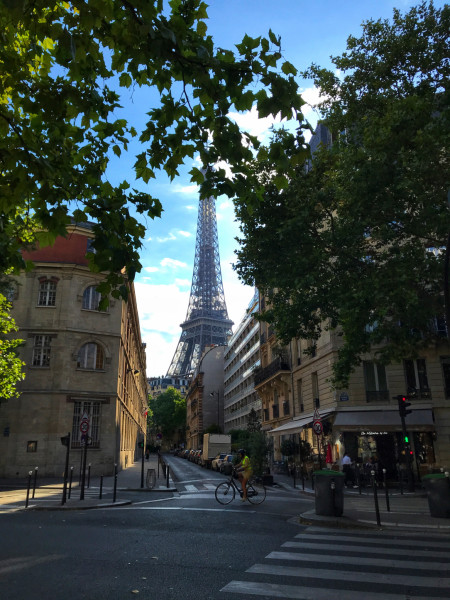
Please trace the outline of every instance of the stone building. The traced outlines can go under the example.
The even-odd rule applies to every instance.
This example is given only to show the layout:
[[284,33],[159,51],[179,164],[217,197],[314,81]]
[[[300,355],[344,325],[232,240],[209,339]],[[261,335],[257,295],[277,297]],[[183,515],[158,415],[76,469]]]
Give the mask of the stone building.
[[249,413],[253,409],[261,422],[262,417],[261,412],[261,399],[254,389],[254,372],[260,365],[259,351],[260,347],[259,325],[254,316],[254,312],[258,310],[258,292],[252,299],[243,318],[229,341],[225,352],[224,363],[224,431],[226,433],[233,429],[247,429]]
[[224,380],[224,353],[226,346],[217,346],[213,345],[206,347],[198,364],[194,371],[186,396],[186,407],[187,411],[186,424],[186,443],[188,449],[200,449],[203,444],[203,434],[210,426],[215,425],[223,432]]
[[129,299],[127,303],[111,298],[107,310],[99,310],[100,295],[95,289],[103,276],[89,270],[86,256],[93,234],[88,224],[69,226],[67,238],[58,237],[54,245],[25,254],[25,259],[34,261],[34,269],[17,277],[12,312],[19,329],[17,336],[26,340],[20,354],[26,364],[24,381],[18,386],[20,397],[0,404],[0,472],[3,477],[22,477],[37,466],[41,475],[62,476],[66,452],[60,438],[70,433],[70,464],[74,466],[74,475],[79,472],[82,441],[80,423],[84,416],[88,418],[88,460],[93,475],[112,474],[116,463],[121,470],[139,457],[138,445],[145,437],[147,401],[147,390],[145,346],[141,340],[138,315],[133,285],[129,286]]

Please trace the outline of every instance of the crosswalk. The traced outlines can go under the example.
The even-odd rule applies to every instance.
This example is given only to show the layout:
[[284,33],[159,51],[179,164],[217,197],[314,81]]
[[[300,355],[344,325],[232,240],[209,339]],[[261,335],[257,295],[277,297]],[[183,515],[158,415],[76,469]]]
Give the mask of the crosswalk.
[[262,596],[266,598],[286,598],[302,600],[435,600],[450,597],[450,541],[447,537],[408,532],[392,532],[336,530],[317,527],[309,527],[282,545],[280,549],[269,553],[261,563],[254,564],[246,571],[241,580],[233,580],[221,589],[224,598],[247,596]]

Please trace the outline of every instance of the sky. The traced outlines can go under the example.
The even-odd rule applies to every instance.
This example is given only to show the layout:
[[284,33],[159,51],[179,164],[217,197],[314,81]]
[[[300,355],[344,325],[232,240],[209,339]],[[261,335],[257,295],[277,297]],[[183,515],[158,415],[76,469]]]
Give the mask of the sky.
[[[131,145],[129,155],[111,159],[108,173],[111,182],[126,179],[135,187],[151,194],[161,200],[164,210],[161,219],[145,221],[147,232],[141,253],[142,271],[136,276],[135,285],[142,339],[146,344],[148,377],[166,375],[181,334],[180,324],[185,320],[188,304],[194,262],[198,203],[198,188],[190,183],[188,173],[193,163],[188,163],[180,172],[180,176],[171,182],[162,173],[147,184],[133,180],[133,154],[144,150]],[[394,7],[404,12],[419,2],[404,0],[275,0],[209,0],[208,32],[213,38],[216,46],[233,49],[246,34],[255,37],[268,34],[269,29],[281,37],[284,58],[292,63],[300,71],[305,69],[312,63],[331,68],[330,56],[338,56],[345,52],[348,35],[360,36],[362,22],[371,19],[391,19]],[[255,290],[240,283],[233,269],[239,227],[235,219],[232,201],[224,197],[219,197],[216,204],[217,222],[223,284],[229,318],[234,321],[234,331],[243,317]],[[145,122],[145,113],[151,108],[149,90],[134,90],[122,96],[123,114],[138,130]],[[266,119],[261,122],[252,111],[235,117],[241,127],[263,139],[272,123]],[[302,96],[311,106],[318,99],[318,91],[313,88],[312,82],[298,77]],[[307,106],[304,112],[306,119],[314,126],[317,120],[317,114],[312,107]],[[445,2],[435,2],[435,6],[442,6]]]

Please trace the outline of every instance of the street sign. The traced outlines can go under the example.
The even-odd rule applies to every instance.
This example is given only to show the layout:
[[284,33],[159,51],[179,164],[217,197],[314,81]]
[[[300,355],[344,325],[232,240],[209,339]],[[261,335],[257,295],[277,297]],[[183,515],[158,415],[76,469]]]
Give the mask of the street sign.
[[89,430],[89,418],[86,412],[85,412],[82,417],[81,419],[79,428],[81,433],[83,434],[87,434]]
[[317,420],[313,422],[313,429],[316,435],[322,435],[323,431],[323,429],[322,422],[319,420]]

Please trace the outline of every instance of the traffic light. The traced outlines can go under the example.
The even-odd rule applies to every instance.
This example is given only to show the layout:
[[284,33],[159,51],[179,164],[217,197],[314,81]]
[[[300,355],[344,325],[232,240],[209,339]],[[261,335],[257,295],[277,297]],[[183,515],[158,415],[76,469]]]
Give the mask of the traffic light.
[[411,410],[407,410],[407,408],[412,405],[411,404],[411,403],[407,401],[409,400],[409,396],[398,395],[400,396],[397,396],[399,413],[401,417],[405,417],[412,412]]
[[145,442],[141,441],[139,442],[138,443],[138,447],[140,448],[144,448],[144,443]]

